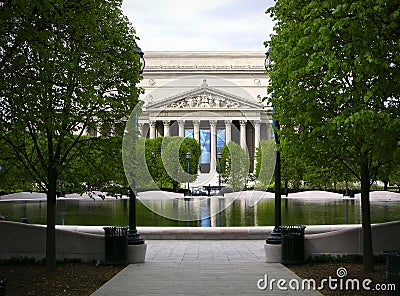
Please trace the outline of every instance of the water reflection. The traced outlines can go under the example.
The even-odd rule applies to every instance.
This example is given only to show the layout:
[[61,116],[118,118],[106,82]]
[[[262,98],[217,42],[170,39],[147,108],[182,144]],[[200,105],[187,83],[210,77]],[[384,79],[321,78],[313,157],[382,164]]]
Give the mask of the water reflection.
[[205,199],[201,201],[200,206],[200,227],[211,227],[211,216],[210,199]]
[[[212,198],[172,199],[146,199],[146,205],[150,205],[160,213],[165,213],[164,217],[148,209],[142,202],[138,201],[137,210],[137,226],[185,226],[208,227],[243,226],[270,226],[274,224],[274,199],[264,199],[255,204],[249,199],[243,197],[233,201],[225,198],[213,197]],[[299,199],[282,199],[282,224],[286,225],[293,224],[315,225],[332,224],[352,224],[361,222],[361,210],[359,200],[345,199],[305,200]],[[57,200],[57,223],[63,225],[128,225],[129,199],[107,200],[95,200],[87,199],[70,200]],[[27,217],[30,223],[46,224],[46,201],[0,201],[0,213],[12,221],[20,221],[22,217]],[[372,223],[379,223],[400,220],[400,201],[371,201],[371,215]]]

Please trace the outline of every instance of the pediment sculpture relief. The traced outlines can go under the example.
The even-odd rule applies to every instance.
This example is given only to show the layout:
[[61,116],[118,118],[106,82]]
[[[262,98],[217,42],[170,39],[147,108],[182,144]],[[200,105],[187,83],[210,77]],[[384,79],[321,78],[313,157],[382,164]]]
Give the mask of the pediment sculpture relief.
[[168,105],[167,108],[172,108],[176,109],[185,108],[244,108],[247,106],[244,106],[238,102],[224,98],[220,96],[214,96],[210,94],[205,93],[201,95],[192,96],[176,101]]

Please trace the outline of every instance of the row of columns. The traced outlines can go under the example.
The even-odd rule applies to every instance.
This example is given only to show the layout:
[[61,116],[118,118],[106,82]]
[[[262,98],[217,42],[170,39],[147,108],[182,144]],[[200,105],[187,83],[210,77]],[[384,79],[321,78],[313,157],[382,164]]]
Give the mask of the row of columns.
[[[247,120],[240,120],[240,143],[242,148],[246,148],[246,128]],[[261,121],[254,121],[255,139],[255,146],[258,147],[260,139],[261,131],[260,129],[261,125]],[[232,120],[225,120],[226,139],[226,143],[229,143],[231,141],[232,129]],[[199,142],[200,126],[200,120],[194,120],[193,123],[194,134],[194,138]],[[156,136],[156,121],[149,121],[150,131],[150,139],[154,139]],[[184,138],[185,124],[184,120],[178,120],[179,132],[179,136]],[[170,136],[170,121],[163,121],[164,132],[164,136]],[[216,126],[217,120],[209,120],[211,134],[216,135]]]
[[[215,136],[217,132],[217,120],[209,120],[210,130],[212,136],[211,139],[211,160],[210,167],[214,168],[216,164],[216,138]],[[246,135],[246,130],[247,120],[240,120],[240,146],[247,152]],[[259,147],[261,132],[261,121],[254,121],[255,139],[255,147]],[[226,137],[225,142],[227,143],[231,142],[232,138],[232,120],[225,120],[225,131]],[[200,139],[200,120],[192,120],[193,126],[194,137],[198,142]],[[150,131],[150,139],[156,138],[156,125],[157,121],[149,121]],[[178,120],[179,134],[180,138],[185,136],[185,120]],[[164,120],[163,123],[164,136],[170,136],[170,120]]]

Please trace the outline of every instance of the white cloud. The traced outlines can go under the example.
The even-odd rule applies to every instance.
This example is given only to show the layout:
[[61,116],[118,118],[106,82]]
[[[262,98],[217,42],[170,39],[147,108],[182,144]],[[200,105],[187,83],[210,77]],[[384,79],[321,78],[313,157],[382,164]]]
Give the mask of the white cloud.
[[155,51],[214,50],[264,50],[263,43],[273,31],[273,23],[269,16],[265,14],[265,10],[273,4],[273,0],[182,0],[125,0],[123,4],[123,10],[133,24],[140,39],[139,44],[144,51]]

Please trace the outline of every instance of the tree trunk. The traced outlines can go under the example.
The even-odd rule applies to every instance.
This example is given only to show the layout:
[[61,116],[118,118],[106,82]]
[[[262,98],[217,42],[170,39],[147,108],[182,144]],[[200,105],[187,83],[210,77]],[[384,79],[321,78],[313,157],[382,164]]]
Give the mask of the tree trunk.
[[370,272],[374,271],[373,260],[373,256],[372,233],[371,229],[370,206],[369,194],[370,190],[370,178],[368,165],[368,161],[366,157],[364,157],[361,162],[361,198],[362,220],[363,246],[363,266],[365,271]]
[[384,189],[382,190],[387,191],[388,189],[388,185],[389,181],[387,180],[382,181],[384,182]]
[[288,181],[286,178],[285,183],[285,196],[288,197]]
[[47,272],[51,273],[56,270],[56,247],[55,228],[56,206],[56,187],[57,183],[56,170],[50,163],[48,171],[48,180],[47,203],[47,217],[46,240],[46,264]]

